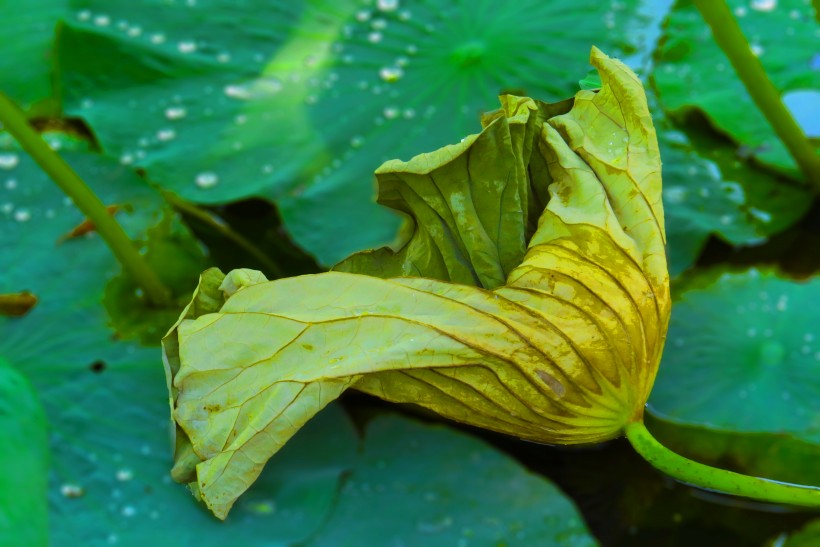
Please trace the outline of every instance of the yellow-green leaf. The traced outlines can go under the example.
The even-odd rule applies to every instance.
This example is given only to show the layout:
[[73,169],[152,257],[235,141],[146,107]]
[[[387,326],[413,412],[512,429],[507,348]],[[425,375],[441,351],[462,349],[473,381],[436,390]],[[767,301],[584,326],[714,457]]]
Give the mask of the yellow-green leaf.
[[[483,132],[459,144],[406,162],[388,162],[378,170],[383,202],[415,218],[415,232],[396,253],[388,250],[353,257],[336,272],[271,281],[250,270],[205,272],[193,301],[163,341],[177,439],[173,477],[188,484],[217,516],[224,519],[234,502],[256,478],[267,460],[310,418],[350,386],[391,401],[418,404],[454,420],[537,441],[568,444],[602,441],[619,435],[627,423],[640,417],[657,369],[670,311],[658,147],[641,84],[629,68],[594,49],[591,60],[601,75],[601,91],[579,91],[570,110],[515,97],[502,97],[502,109],[485,117]],[[535,233],[526,242],[533,203],[542,209]]]

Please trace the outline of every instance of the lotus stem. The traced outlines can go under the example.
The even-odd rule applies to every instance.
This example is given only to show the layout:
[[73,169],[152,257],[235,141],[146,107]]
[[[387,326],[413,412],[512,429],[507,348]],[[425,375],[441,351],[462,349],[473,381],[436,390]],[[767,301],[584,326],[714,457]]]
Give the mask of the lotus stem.
[[641,420],[627,424],[625,431],[626,437],[635,449],[647,462],[660,471],[682,482],[708,490],[762,501],[808,507],[820,507],[820,488],[781,482],[763,478],[749,476],[705,465],[683,457],[659,443],[651,434]]
[[815,191],[820,191],[820,159],[813,146],[782,101],[780,93],[768,77],[760,61],[753,53],[738,23],[724,0],[692,0],[711,29],[715,41],[724,52],[755,103],[766,118],[801,170],[808,183],[812,185]]
[[0,92],[0,122],[5,130],[11,134],[65,194],[69,196],[81,212],[94,224],[95,228],[123,267],[143,290],[152,304],[159,306],[166,304],[170,298],[170,292],[138,252],[136,247],[116,220],[111,216],[103,203],[67,163],[55,152],[50,148],[37,131],[32,128],[22,111],[7,96]]

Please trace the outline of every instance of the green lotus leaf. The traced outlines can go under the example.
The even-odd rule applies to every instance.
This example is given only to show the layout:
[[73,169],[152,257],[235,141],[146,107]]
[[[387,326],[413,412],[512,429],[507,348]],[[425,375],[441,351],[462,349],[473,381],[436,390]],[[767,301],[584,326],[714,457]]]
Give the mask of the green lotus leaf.
[[[456,145],[403,162],[387,162],[377,172],[383,185],[381,200],[415,218],[415,232],[394,255],[385,250],[353,258],[339,271],[267,282],[259,272],[238,269],[225,275],[214,269],[205,272],[193,300],[163,341],[173,418],[177,427],[174,479],[186,483],[220,519],[258,476],[267,460],[312,416],[350,387],[396,402],[414,403],[454,420],[535,441],[566,444],[596,442],[619,436],[627,424],[640,419],[657,370],[670,312],[658,145],[639,79],[624,65],[593,48],[591,61],[601,74],[601,91],[579,91],[570,110],[559,114],[526,98],[503,97],[501,111],[485,116],[483,132]],[[533,235],[527,239],[530,204],[545,203]]]

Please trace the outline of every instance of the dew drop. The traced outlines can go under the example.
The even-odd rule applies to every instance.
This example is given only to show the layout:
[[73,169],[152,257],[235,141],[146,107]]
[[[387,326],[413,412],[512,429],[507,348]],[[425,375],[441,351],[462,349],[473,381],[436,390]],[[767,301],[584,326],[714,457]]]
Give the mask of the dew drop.
[[399,110],[395,107],[389,106],[384,108],[383,113],[384,117],[387,119],[395,119],[399,114]]
[[398,67],[382,67],[379,72],[379,77],[384,81],[390,83],[398,81],[402,77],[404,73],[402,69]]
[[371,43],[380,43],[382,39],[382,33],[377,31],[373,31],[375,32],[370,32],[367,37],[367,40]]
[[231,60],[231,56],[230,53],[226,52],[220,52],[216,57],[217,61],[221,63],[227,63]]
[[381,18],[378,18],[371,21],[371,28],[376,31],[385,29],[387,25],[387,21],[386,20]]
[[217,185],[219,181],[218,175],[213,172],[202,172],[197,175],[195,181],[197,186],[204,189],[211,188]]
[[738,17],[743,17],[747,14],[747,9],[742,6],[738,6],[734,11],[735,15]]
[[774,10],[777,6],[777,0],[753,0],[750,7],[754,10],[762,12],[769,12]]
[[9,190],[13,190],[17,188],[18,187],[18,183],[17,179],[13,178],[11,178],[5,181],[5,188]]
[[8,214],[12,212],[14,207],[12,203],[8,202],[6,202],[1,205],[0,206],[0,212],[5,213],[3,214]]
[[121,511],[121,514],[126,517],[131,517],[135,515],[137,511],[136,512],[136,508],[130,505],[126,505],[125,507],[124,505]]
[[19,163],[19,158],[17,154],[9,152],[4,153],[0,153],[0,169],[10,170],[16,167]]
[[405,47],[405,49],[406,53],[410,55],[414,55],[419,52],[418,51],[418,47],[416,45],[410,44]]
[[133,477],[133,471],[127,468],[123,468],[116,471],[116,479],[121,482],[125,482],[130,481]]
[[83,488],[79,485],[71,483],[65,483],[60,486],[60,492],[64,497],[71,498],[78,498],[84,495],[85,492]]
[[91,11],[87,10],[82,10],[77,13],[77,16],[78,20],[82,21],[86,21],[90,19],[92,14]]
[[142,28],[138,26],[135,26],[128,28],[127,33],[128,36],[133,37],[137,37],[141,35],[142,33]]
[[151,43],[156,44],[161,44],[165,42],[166,38],[164,34],[160,33],[155,33],[151,35],[149,39]]
[[355,17],[356,17],[357,21],[361,22],[365,22],[369,20],[371,16],[371,14],[369,10],[361,10],[356,13]]
[[156,134],[158,140],[165,142],[172,140],[176,137],[176,133],[173,129],[169,128],[158,130]]
[[181,119],[185,117],[187,113],[186,109],[183,107],[170,107],[165,110],[164,114],[167,120],[176,120]]
[[20,209],[15,211],[13,217],[16,221],[21,222],[27,222],[31,217],[31,213],[26,209]]
[[239,99],[247,99],[251,98],[251,94],[247,87],[242,86],[238,85],[226,85],[223,90],[224,94],[229,97]]
[[197,47],[196,43],[193,41],[182,41],[177,44],[177,48],[179,52],[185,54],[192,53],[196,51]]
[[350,143],[351,147],[356,148],[360,148],[364,143],[364,138],[360,136],[355,136],[351,138]]
[[377,0],[377,9],[383,12],[391,12],[396,11],[399,7],[399,0]]
[[763,47],[761,45],[757,44],[752,44],[751,43],[750,48],[752,52],[756,57],[760,57],[765,51]]
[[93,21],[95,25],[100,26],[102,27],[107,26],[110,24],[111,20],[109,16],[104,14],[100,14],[100,15],[95,16]]

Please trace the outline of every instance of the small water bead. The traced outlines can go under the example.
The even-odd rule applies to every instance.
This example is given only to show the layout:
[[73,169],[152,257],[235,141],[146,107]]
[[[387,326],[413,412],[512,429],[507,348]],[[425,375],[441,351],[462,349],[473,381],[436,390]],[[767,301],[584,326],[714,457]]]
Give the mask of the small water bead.
[[381,18],[378,18],[371,21],[371,28],[374,30],[383,30],[385,29],[387,25],[387,21],[386,20]]
[[197,175],[195,181],[197,186],[204,189],[211,188],[217,185],[219,181],[218,175],[213,172],[202,172]]
[[176,137],[176,133],[174,129],[168,128],[157,131],[156,136],[159,141],[166,142],[171,140]]
[[747,13],[747,9],[742,6],[738,6],[734,11],[735,15],[738,17],[744,17]]
[[664,189],[663,194],[664,197],[668,203],[681,203],[685,201],[687,196],[688,192],[687,188],[680,186],[671,186]]
[[405,47],[405,50],[408,55],[414,55],[419,52],[418,51],[418,47],[416,45],[410,44]]
[[81,21],[86,21],[90,19],[92,14],[90,10],[82,10],[77,13],[77,19]]
[[402,10],[398,15],[398,19],[401,21],[406,21],[410,20],[412,16],[410,11],[408,10]]
[[231,56],[230,53],[226,52],[222,52],[218,54],[217,54],[216,58],[218,62],[223,63],[227,63],[231,60]]
[[18,183],[17,179],[13,178],[11,178],[6,180],[5,184],[5,188],[9,190],[13,190],[17,188],[18,187]]
[[71,498],[78,498],[84,495],[85,492],[83,488],[79,485],[71,483],[66,483],[60,486],[60,492],[64,497]]
[[415,110],[411,108],[407,108],[402,113],[404,118],[409,120],[415,118],[416,114]]
[[186,108],[182,107],[167,107],[164,112],[165,117],[169,120],[176,120],[184,118],[187,114]]
[[134,26],[127,29],[127,35],[131,37],[137,37],[141,35],[142,33],[142,28],[138,26]]
[[399,7],[399,0],[378,0],[376,5],[378,10],[384,12],[391,12],[396,11]]
[[367,40],[371,43],[380,43],[383,37],[381,32],[375,31],[374,32],[370,32],[367,37]]
[[0,206],[0,212],[7,214],[11,213],[13,210],[14,206],[11,202],[6,202],[1,205]]
[[123,468],[116,471],[116,479],[121,482],[125,482],[130,481],[133,477],[133,471],[127,468]]
[[177,48],[179,52],[185,54],[192,53],[196,51],[197,47],[196,43],[193,41],[182,41],[177,44]]
[[93,21],[95,25],[100,26],[102,27],[107,26],[110,24],[111,20],[109,16],[104,14],[100,14],[100,15],[95,16]]
[[356,148],[360,148],[363,146],[364,142],[364,138],[360,136],[355,136],[351,138],[350,143],[351,147]]
[[313,95],[312,94],[305,97],[305,103],[308,105],[313,105],[317,103],[319,98],[315,95]]
[[268,174],[272,173],[274,169],[272,165],[268,164],[266,164],[262,166],[262,172],[266,174]]
[[235,85],[228,85],[223,88],[224,94],[229,97],[237,99],[248,99],[252,96],[249,89],[245,86]]
[[26,209],[20,209],[14,212],[13,217],[17,222],[26,222],[31,219],[31,212]]
[[753,0],[751,3],[751,8],[756,11],[767,12],[773,11],[777,6],[777,0]]
[[379,74],[380,79],[386,82],[391,83],[395,82],[401,79],[404,74],[404,72],[401,68],[397,67],[384,67],[380,69]]
[[164,34],[160,33],[155,33],[151,35],[149,39],[151,43],[156,44],[161,44],[165,42],[166,38]]
[[16,168],[19,163],[19,158],[17,154],[9,152],[0,153],[0,169],[10,170]]
[[752,52],[756,57],[760,57],[765,51],[765,50],[761,45],[757,44],[750,44],[750,48]]
[[356,17],[357,21],[362,22],[367,22],[370,18],[372,13],[368,10],[361,10],[356,13],[355,17]]
[[399,109],[395,107],[389,106],[384,108],[383,113],[384,117],[387,119],[395,119],[399,114]]
[[121,513],[123,516],[127,517],[131,517],[135,515],[137,511],[136,510],[133,506],[127,505],[122,508]]

